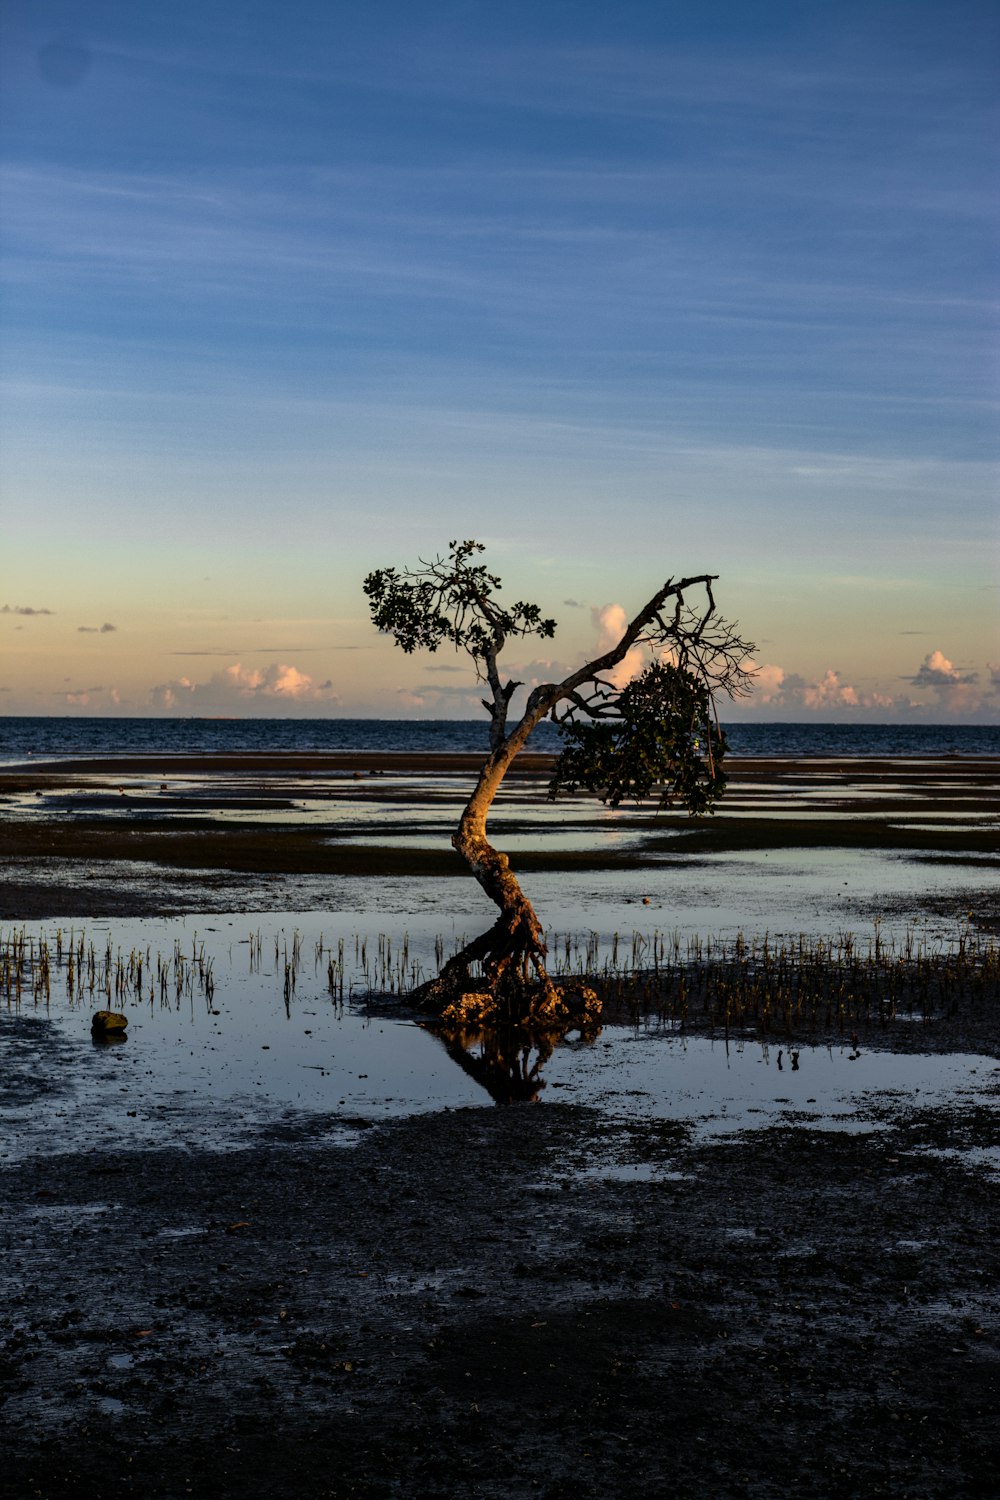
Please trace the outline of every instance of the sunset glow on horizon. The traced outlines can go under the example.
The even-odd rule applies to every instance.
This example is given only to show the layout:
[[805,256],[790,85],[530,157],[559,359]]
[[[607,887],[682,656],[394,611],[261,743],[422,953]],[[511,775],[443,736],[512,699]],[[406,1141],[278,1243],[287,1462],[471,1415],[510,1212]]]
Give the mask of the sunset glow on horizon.
[[754,695],[726,719],[996,723],[1000,715],[1000,513],[997,479],[997,138],[1000,12],[979,0],[748,5],[380,3],[363,6],[180,1],[166,10],[109,0],[10,0],[2,24],[3,341],[0,351],[0,714],[476,718],[480,695],[468,661],[447,652],[406,658],[370,625],[361,581],[371,569],[438,554],[452,538],[478,537],[511,598],[534,599],[560,623],[554,641],[511,646],[507,670],[527,684],[564,676],[670,575],[714,572],[720,608],[758,644]]

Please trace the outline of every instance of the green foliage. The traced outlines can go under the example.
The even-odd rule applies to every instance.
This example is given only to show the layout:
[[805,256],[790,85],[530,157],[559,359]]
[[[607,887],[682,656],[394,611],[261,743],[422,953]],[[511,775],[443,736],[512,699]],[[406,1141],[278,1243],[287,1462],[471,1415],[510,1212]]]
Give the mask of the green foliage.
[[502,580],[471,559],[485,550],[482,544],[471,540],[450,542],[448,557],[424,564],[419,570],[380,569],[366,576],[364,586],[375,627],[392,635],[403,651],[409,654],[421,647],[433,652],[445,641],[481,660],[501,649],[506,637],[533,634],[549,638],[555,633],[555,620],[542,618],[539,606],[521,601],[504,608],[495,597]]
[[625,799],[641,800],[657,791],[664,807],[679,804],[693,815],[710,812],[724,791],[726,778],[721,766],[726,750],[725,736],[713,724],[710,694],[705,684],[691,673],[670,664],[654,663],[620,692],[615,703],[616,718],[593,722],[576,722],[563,726],[565,743],[548,790],[553,797],[562,789],[572,792],[584,787],[615,808]]

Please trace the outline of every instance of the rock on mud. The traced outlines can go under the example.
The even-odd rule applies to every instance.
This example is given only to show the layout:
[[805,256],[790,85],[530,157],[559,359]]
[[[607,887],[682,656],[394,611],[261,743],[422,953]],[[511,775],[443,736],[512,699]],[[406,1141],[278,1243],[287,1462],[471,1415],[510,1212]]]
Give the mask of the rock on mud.
[[92,1033],[97,1036],[105,1036],[111,1034],[122,1034],[128,1026],[128,1017],[122,1013],[104,1009],[95,1012],[92,1018],[91,1029]]

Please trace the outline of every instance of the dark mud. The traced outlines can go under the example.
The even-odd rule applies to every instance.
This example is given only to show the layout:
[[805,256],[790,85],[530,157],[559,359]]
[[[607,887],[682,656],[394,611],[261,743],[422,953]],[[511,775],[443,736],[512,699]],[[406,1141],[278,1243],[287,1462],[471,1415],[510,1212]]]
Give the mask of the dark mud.
[[[522,1107],[461,1111],[367,1128],[354,1147],[330,1147],[285,1124],[238,1153],[192,1152],[69,1154],[3,1172],[1,1388],[6,1400],[0,1493],[14,1497],[356,1497],[851,1496],[994,1496],[1000,1463],[998,1182],[961,1153],[998,1146],[995,1112],[911,1114],[868,1135],[783,1128],[700,1146],[677,1124],[613,1122],[585,1109]],[[641,1164],[635,1181],[613,1176],[629,1163]]]

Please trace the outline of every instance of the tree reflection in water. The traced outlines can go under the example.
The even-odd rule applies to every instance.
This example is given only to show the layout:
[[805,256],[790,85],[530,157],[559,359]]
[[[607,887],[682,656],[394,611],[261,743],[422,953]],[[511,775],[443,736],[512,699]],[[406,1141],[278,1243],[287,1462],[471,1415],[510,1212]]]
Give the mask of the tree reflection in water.
[[546,1084],[540,1073],[551,1057],[556,1044],[576,1032],[579,1042],[593,1043],[602,1028],[570,1026],[539,1032],[518,1027],[494,1027],[483,1029],[461,1029],[443,1026],[431,1027],[454,1062],[489,1093],[495,1103],[504,1105],[521,1102],[537,1102]]

